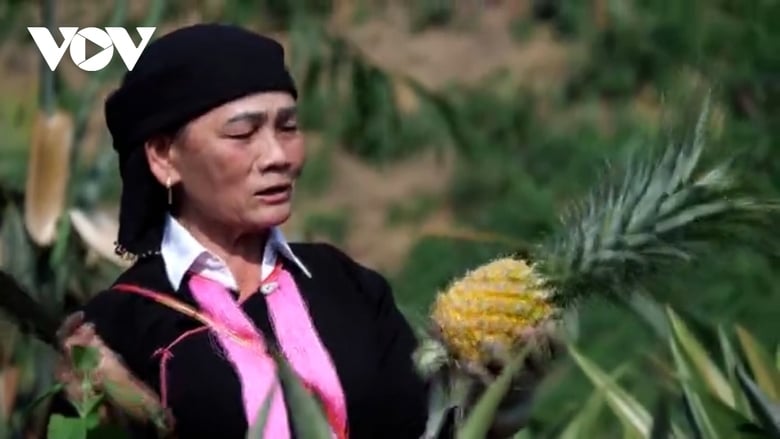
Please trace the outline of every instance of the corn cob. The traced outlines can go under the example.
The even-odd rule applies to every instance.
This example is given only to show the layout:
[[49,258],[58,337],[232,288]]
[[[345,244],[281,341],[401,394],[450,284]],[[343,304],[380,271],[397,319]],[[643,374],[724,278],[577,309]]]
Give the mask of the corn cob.
[[70,157],[72,148],[74,126],[72,118],[68,113],[57,111],[49,115],[42,111],[36,117],[33,129],[25,193],[25,227],[35,243],[42,246],[48,246],[55,240],[57,223],[65,208],[67,184],[70,174]]

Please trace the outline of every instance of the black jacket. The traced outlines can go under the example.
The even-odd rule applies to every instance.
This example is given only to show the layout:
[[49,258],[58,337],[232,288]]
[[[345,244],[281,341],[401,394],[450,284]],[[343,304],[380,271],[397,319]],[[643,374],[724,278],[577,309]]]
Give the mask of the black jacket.
[[[414,372],[411,356],[416,343],[412,330],[396,306],[389,284],[380,274],[359,264],[334,247],[326,244],[291,244],[291,248],[312,274],[310,279],[294,264],[282,258],[285,268],[292,273],[309,308],[313,321],[332,357],[346,395],[350,439],[417,439],[422,434],[427,416],[427,387]],[[177,436],[181,438],[205,438],[244,439],[247,427],[243,412],[238,379],[230,364],[213,349],[215,342],[207,332],[200,332],[175,345],[167,367],[168,398],[177,426]],[[131,371],[160,393],[159,357],[153,356],[156,350],[167,345],[186,331],[200,326],[199,322],[142,296],[109,289],[96,295],[84,308],[87,320],[93,322],[106,344],[121,356]],[[165,274],[163,258],[152,256],[139,261],[120,276],[115,283],[133,284],[173,296],[197,308],[184,281],[180,291],[174,291]],[[255,294],[241,306],[273,345],[275,341],[263,294]]]

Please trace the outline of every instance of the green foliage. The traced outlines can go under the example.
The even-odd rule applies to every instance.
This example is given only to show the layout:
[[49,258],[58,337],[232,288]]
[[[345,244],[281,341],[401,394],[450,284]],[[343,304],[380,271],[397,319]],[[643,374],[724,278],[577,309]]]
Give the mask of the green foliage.
[[[643,437],[650,437],[654,432],[656,425],[650,412],[634,397],[621,387],[608,375],[572,346],[570,352],[575,361],[586,375],[600,391],[610,408],[619,419],[624,430],[628,434]],[[679,427],[674,427],[675,430],[679,433]]]
[[[755,233],[763,222],[776,220],[777,203],[739,190],[737,178],[731,174],[728,160],[703,170],[701,164],[705,149],[710,107],[707,101],[688,140],[674,140],[653,158],[635,158],[626,169],[601,181],[581,203],[576,203],[572,211],[566,213],[550,239],[534,250],[530,259],[538,268],[561,311],[582,308],[582,299],[599,297],[618,299],[640,286],[654,290],[651,274],[672,273],[665,266],[689,262],[701,253],[701,244],[742,244],[727,233],[742,227]],[[659,435],[666,424],[679,437],[680,428],[664,420],[654,423],[649,412],[621,388],[610,387],[606,395],[607,403],[619,414],[626,433],[632,437]],[[436,383],[436,374],[455,375],[451,380],[461,380],[461,367],[428,355],[417,357],[417,361],[432,361],[440,366],[425,375]],[[611,385],[608,377],[574,350],[573,357],[590,379],[602,387]],[[696,415],[701,409],[702,401],[691,395],[691,390],[683,383],[690,409]],[[688,342],[683,347],[699,354],[697,366],[713,369],[701,357],[702,348]],[[725,427],[715,426],[708,420],[698,422],[713,432]],[[463,402],[454,396],[446,404],[462,407]],[[725,380],[715,381],[716,390],[722,394]],[[673,319],[671,327],[676,331],[681,323]],[[432,369],[428,364],[421,364],[423,370]]]
[[426,117],[424,110],[416,112],[406,112],[401,110],[397,97],[397,88],[412,80],[401,75],[379,68],[350,40],[329,29],[317,15],[303,9],[292,14],[287,27],[290,37],[291,67],[297,78],[300,97],[299,107],[302,125],[305,129],[319,132],[332,144],[338,145],[348,152],[374,163],[401,158],[418,151],[421,145],[428,147],[436,141],[441,130]]
[[253,25],[251,21],[259,18],[263,24],[277,30],[288,29],[295,19],[303,15],[322,18],[332,11],[332,0],[263,0],[259,1],[247,0],[235,0],[226,3],[223,19],[229,22],[244,25]]
[[[525,351],[519,353],[509,361],[499,376],[488,386],[481,391],[463,418],[457,422],[455,436],[459,439],[477,439],[484,438],[492,428],[503,399],[510,391],[514,377],[518,375],[524,366],[527,355]],[[297,436],[303,439],[327,439],[332,436],[324,411],[315,397],[305,390],[299,378],[284,359],[277,355],[276,360],[282,387],[292,420],[292,424]],[[434,404],[431,408],[433,413],[437,412],[443,414],[450,410],[451,395],[459,391],[451,383],[435,382],[433,391],[448,394],[443,398],[436,401],[443,405],[439,406]],[[257,421],[246,438],[257,438],[262,430],[270,398],[267,397],[257,416]],[[443,417],[429,423],[429,430],[422,436],[426,439],[435,439],[439,433]]]
[[[764,55],[777,45],[778,31],[770,24],[778,12],[777,2],[759,2],[738,6],[732,2],[696,2],[697,11],[686,16],[680,11],[692,5],[671,5],[667,2],[609,2],[609,24],[603,31],[594,27],[590,2],[563,2],[552,24],[562,37],[586,47],[586,51],[572,59],[572,70],[559,95],[525,98],[523,92],[506,93],[492,80],[473,91],[475,99],[463,99],[463,86],[439,97],[438,113],[445,121],[455,145],[469,153],[460,159],[449,201],[459,221],[473,227],[531,241],[548,233],[555,226],[557,207],[582,190],[584,184],[603,166],[602,159],[627,153],[646,154],[647,129],[657,130],[658,122],[637,111],[639,97],[662,103],[668,124],[680,126],[679,115],[694,83],[714,85],[714,131],[710,148],[738,155],[731,168],[762,194],[776,198],[778,185],[777,152],[778,129],[764,121],[777,118],[777,81],[769,79],[777,64]],[[655,282],[654,294],[678,308],[727,323],[746,322],[762,341],[775,337],[775,312],[780,291],[771,248],[760,254],[753,249],[716,246],[684,273],[672,265],[666,282]],[[500,252],[512,250],[502,246],[423,239],[412,250],[407,264],[393,280],[400,301],[411,309],[427,309],[433,294],[454,276]],[[647,331],[613,305],[596,303],[586,306],[582,314],[583,351],[600,363],[613,367],[653,351],[653,342]],[[532,424],[534,434],[552,429],[559,420],[584,401],[587,387],[565,362],[558,375],[539,395]],[[624,380],[628,388],[647,399],[655,395],[657,385],[641,373],[628,373]],[[726,85],[729,69],[738,65],[748,93],[737,99]],[[720,40],[720,50],[704,47]],[[482,108],[469,118],[469,106]],[[588,113],[594,109],[602,113],[597,119]],[[670,43],[670,39],[683,40],[681,46]],[[721,25],[728,25],[728,33],[721,32]],[[736,37],[753,34],[759,38]],[[693,285],[700,294],[691,294]]]
[[389,226],[406,223],[413,224],[418,223],[437,206],[437,202],[429,196],[423,195],[389,206],[386,221]]
[[[651,301],[644,304],[655,309],[653,313],[638,314],[656,328],[658,323],[655,319],[662,315],[664,319],[663,326],[669,330],[659,331],[658,335],[666,341],[672,369],[665,378],[675,385],[665,392],[678,393],[682,400],[680,405],[670,408],[662,415],[650,416],[650,412],[643,404],[614,382],[605,378],[605,374],[593,363],[572,347],[571,352],[579,366],[597,388],[606,393],[613,413],[621,419],[623,425],[634,429],[640,438],[667,437],[670,432],[676,438],[698,437],[703,439],[777,437],[780,433],[780,410],[777,381],[780,376],[780,370],[765,348],[745,329],[737,326],[734,332],[739,343],[739,349],[734,348],[733,337],[723,325],[710,325],[704,329],[720,339],[720,347],[711,347],[674,311]],[[675,414],[686,422],[678,426],[670,419]],[[668,425],[663,436],[660,425]],[[651,422],[659,427],[651,429]]]
[[21,36],[22,33],[27,31],[21,23],[28,23],[34,19],[34,11],[29,2],[22,0],[5,0],[0,3],[0,38],[20,41],[24,40]]
[[412,32],[419,32],[432,27],[442,26],[447,24],[452,20],[457,3],[449,0],[419,0],[410,2],[411,28]]
[[279,374],[285,394],[285,401],[289,401],[291,405],[291,417],[297,435],[303,439],[325,439],[331,437],[330,429],[327,419],[316,398],[307,391],[297,377],[289,364],[281,358],[276,360],[279,367]]
[[513,378],[519,374],[524,366],[529,352],[525,350],[518,354],[507,363],[499,375],[482,393],[474,405],[469,410],[465,419],[458,427],[455,436],[459,439],[477,439],[486,437],[491,430],[500,408],[502,402],[509,393],[513,383]]
[[35,114],[34,101],[29,99],[23,100],[6,98],[0,110],[0,128],[4,134],[2,157],[0,161],[0,181],[5,182],[6,189],[20,191],[24,186],[25,168],[18,165],[25,162],[27,157],[27,145],[29,141],[29,135]]
[[[19,170],[25,171],[24,161],[4,154],[2,162],[9,170],[2,174],[0,185],[0,251],[3,255],[2,265],[4,297],[1,303],[3,323],[12,322],[21,330],[11,344],[4,333],[3,349],[13,352],[11,363],[23,372],[18,387],[6,389],[15,405],[6,425],[8,435],[43,435],[46,429],[51,437],[120,437],[97,425],[98,398],[83,401],[78,404],[79,418],[53,417],[47,427],[45,402],[59,387],[53,384],[53,369],[56,353],[35,338],[53,345],[53,333],[58,322],[77,305],[88,299],[117,276],[118,268],[102,260],[92,261],[94,250],[71,222],[69,212],[73,207],[88,213],[96,204],[104,201],[106,182],[116,178],[115,171],[99,159],[95,164],[85,160],[83,147],[88,128],[88,118],[97,103],[96,97],[107,81],[116,78],[119,70],[114,66],[90,76],[81,89],[75,90],[67,86],[60,76],[42,67],[37,108],[10,99],[7,110],[14,111],[14,117],[3,119],[7,127],[5,140],[9,141],[8,150],[27,151],[29,140],[30,120],[37,112],[64,109],[74,116],[75,126],[73,155],[69,159],[71,178],[67,181],[65,207],[58,215],[56,240],[50,245],[37,245],[26,230],[23,215],[25,204],[36,202],[21,191],[24,174],[14,175]],[[117,1],[106,19],[106,25],[115,26],[127,25],[127,1]],[[164,1],[156,0],[149,4],[148,14],[139,25],[154,25],[164,12]],[[42,17],[45,25],[52,27],[54,1],[43,2]],[[93,366],[94,358],[85,352],[80,352],[75,359],[82,368]],[[19,283],[11,288],[6,275]]]
[[332,166],[330,158],[334,149],[322,146],[317,150],[307,154],[307,161],[302,173],[296,183],[296,187],[301,189],[305,195],[316,196],[320,195],[327,191],[333,176]]
[[[71,367],[85,376],[81,386],[84,397],[80,401],[70,400],[70,404],[75,408],[77,416],[69,417],[57,414],[51,416],[48,420],[45,437],[55,439],[76,439],[119,438],[129,437],[125,431],[116,426],[102,425],[100,418],[100,410],[105,398],[103,394],[96,392],[89,377],[98,365],[99,359],[99,352],[92,348],[76,346],[73,351]],[[33,402],[27,411],[31,410],[48,399],[52,395],[63,390],[63,386],[59,383],[54,385]]]
[[723,87],[726,95],[746,91],[766,104],[772,89],[776,87],[768,76],[776,67],[776,61],[767,55],[776,51],[780,42],[772,28],[780,13],[780,7],[772,0],[761,0],[737,6],[735,2],[698,0],[682,2],[666,0],[658,1],[608,2],[610,25],[602,32],[594,32],[587,24],[584,3],[578,2],[562,6],[561,24],[576,35],[591,37],[591,55],[572,84],[572,93],[602,93],[612,96],[628,96],[647,83],[668,87],[672,79],[689,69],[703,73],[708,81]]
[[[562,39],[577,43],[585,51],[572,59],[567,79],[543,96],[529,94],[522,85],[507,89],[497,77],[471,88],[459,87],[433,92],[412,83],[419,93],[421,107],[413,113],[402,112],[396,101],[396,87],[409,81],[400,74],[377,68],[362,52],[324,24],[332,2],[227,1],[222,19],[289,32],[293,65],[301,93],[300,110],[304,126],[323,135],[331,152],[337,146],[378,164],[424,149],[452,144],[459,153],[455,178],[446,199],[436,201],[450,207],[463,224],[532,242],[555,228],[557,208],[579,193],[607,157],[643,151],[647,129],[656,130],[656,122],[636,112],[638,98],[661,101],[674,118],[693,81],[714,87],[718,146],[741,155],[732,168],[748,176],[764,195],[776,197],[780,183],[778,152],[778,67],[780,4],[776,1],[609,1],[606,28],[595,27],[591,2],[558,2],[558,12],[549,22]],[[2,197],[4,249],[4,266],[51,309],[63,311],[70,302],[84,299],[112,279],[115,271],[103,265],[82,271],[87,251],[64,220],[58,241],[51,249],[35,249],[24,232],[21,217],[24,150],[31,110],[8,96],[0,118],[4,136],[0,172],[7,197]],[[773,260],[750,249],[716,248],[685,274],[675,270],[670,282],[658,284],[653,294],[683,312],[730,324],[739,321],[749,325],[757,344],[776,336],[776,312],[780,287]],[[433,293],[456,274],[499,253],[518,250],[497,244],[484,245],[424,238],[413,249],[405,266],[393,280],[401,307],[412,317],[426,309]],[[562,420],[570,416],[596,428],[583,437],[612,437],[615,433],[614,418],[603,420],[604,393],[589,394],[588,382],[566,363],[541,394],[527,438],[557,437],[556,433],[578,431]],[[616,306],[602,303],[587,306],[582,315],[582,330],[589,335],[578,348],[594,363],[609,367],[637,364],[637,357],[657,354],[648,333]],[[86,207],[117,197],[116,164],[110,151],[91,165],[76,169],[70,204]],[[20,400],[23,404],[49,386],[50,362],[39,346],[23,337],[16,345],[15,363],[27,365]],[[70,89],[61,77],[56,81],[57,101],[76,115],[78,139],[86,133],[86,118],[104,81],[117,78],[117,69],[107,69],[81,90]],[[730,389],[751,387],[735,367],[745,355],[731,348],[720,358],[691,360],[693,370],[721,368]],[[20,23],[36,11],[23,2],[9,1],[0,5],[1,30],[13,39],[30,44]],[[454,3],[435,0],[410,4],[419,27],[446,25],[453,15]],[[628,392],[644,401],[656,401],[658,384],[637,367],[620,376]],[[301,182],[302,188],[324,189],[329,178],[328,160],[318,158]],[[190,3],[180,2],[163,10],[151,8],[149,16],[173,17],[190,11]],[[741,414],[763,398],[742,388],[735,399]],[[316,227],[342,237],[347,227],[341,218],[327,218]],[[702,338],[701,349],[680,347],[686,351],[699,351],[733,343],[717,334]],[[412,205],[392,209],[391,217],[413,219],[419,211]],[[128,4],[121,1],[105,23],[120,23]],[[519,35],[528,37],[540,23],[522,20]],[[726,394],[723,380],[714,379],[710,392]],[[767,377],[760,373],[754,379],[758,387],[766,389]],[[652,425],[655,437],[663,437],[663,421]],[[583,405],[598,415],[588,419],[577,410]],[[702,398],[700,413],[710,413],[710,403]],[[680,425],[680,410],[672,410],[675,419],[668,425]],[[18,414],[12,417],[12,431],[19,427]]]
[[303,228],[304,235],[309,236],[323,236],[332,241],[341,244],[344,242],[349,225],[350,212],[344,211],[329,213],[310,214],[306,219]]
[[672,139],[672,145],[651,161],[637,159],[628,169],[618,175],[615,182],[596,188],[583,203],[577,205],[563,217],[562,231],[537,252],[541,268],[557,290],[557,299],[566,304],[587,294],[618,294],[633,289],[632,282],[640,276],[663,269],[665,264],[687,262],[693,258],[692,244],[714,242],[748,224],[755,224],[756,217],[766,221],[778,207],[775,202],[762,200],[735,189],[738,183],[732,175],[727,162],[702,170],[699,162],[705,147],[709,107],[705,105],[692,137],[683,143]]

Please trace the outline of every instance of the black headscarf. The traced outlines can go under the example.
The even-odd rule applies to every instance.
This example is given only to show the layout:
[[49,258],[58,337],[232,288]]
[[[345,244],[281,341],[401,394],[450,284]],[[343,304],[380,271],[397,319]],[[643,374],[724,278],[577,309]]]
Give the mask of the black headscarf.
[[295,84],[286,67],[283,47],[274,40],[235,26],[218,24],[199,24],[179,29],[163,36],[150,43],[140,57],[134,69],[126,74],[119,88],[110,95],[105,104],[105,117],[119,161],[122,184],[118,238],[116,244],[117,253],[124,256],[142,256],[157,252],[162,238],[165,215],[168,210],[166,188],[156,180],[150,170],[145,156],[144,143],[153,136],[173,133],[191,120],[219,105],[252,93],[267,91],[287,91],[297,98]]

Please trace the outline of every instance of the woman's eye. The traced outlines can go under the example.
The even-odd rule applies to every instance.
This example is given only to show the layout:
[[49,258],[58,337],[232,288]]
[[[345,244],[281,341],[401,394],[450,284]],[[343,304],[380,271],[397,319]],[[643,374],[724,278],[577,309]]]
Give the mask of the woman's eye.
[[298,127],[297,123],[293,122],[288,123],[282,124],[281,129],[283,131],[289,132],[291,131],[295,131],[299,128]]
[[246,139],[252,136],[254,132],[254,130],[250,131],[246,131],[231,133],[226,133],[226,136],[230,138],[237,139]]

